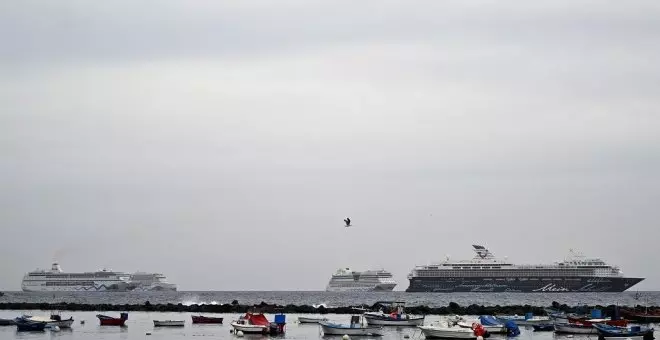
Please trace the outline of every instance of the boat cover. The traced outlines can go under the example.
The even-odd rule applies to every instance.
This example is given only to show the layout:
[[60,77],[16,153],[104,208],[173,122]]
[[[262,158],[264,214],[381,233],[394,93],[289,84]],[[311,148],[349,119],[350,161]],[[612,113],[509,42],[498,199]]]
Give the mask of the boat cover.
[[483,315],[479,317],[479,319],[480,323],[485,326],[501,326],[502,324],[501,322],[497,320],[494,316],[488,315]]
[[514,337],[520,335],[520,331],[518,326],[517,325],[513,320],[509,320],[503,325],[506,327],[507,331],[507,336],[512,337]]
[[268,326],[271,324],[263,314],[258,314],[246,313],[247,314],[243,318],[249,322],[249,324],[256,325]]

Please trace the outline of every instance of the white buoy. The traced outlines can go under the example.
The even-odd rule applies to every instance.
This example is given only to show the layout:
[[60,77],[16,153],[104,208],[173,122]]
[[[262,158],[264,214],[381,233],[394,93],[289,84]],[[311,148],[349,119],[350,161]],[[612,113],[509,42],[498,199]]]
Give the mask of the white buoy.
[[60,327],[56,325],[56,326],[51,327],[51,331],[57,332],[60,331]]
[[241,337],[245,336],[244,335],[243,331],[240,331],[240,330],[236,332],[236,336]]
[[350,339],[349,335],[345,334],[346,335],[343,335],[342,339],[345,340],[350,340]]
[[567,335],[567,338],[573,338],[573,336],[574,335],[571,334]]
[[477,336],[477,340],[483,340],[483,336]]

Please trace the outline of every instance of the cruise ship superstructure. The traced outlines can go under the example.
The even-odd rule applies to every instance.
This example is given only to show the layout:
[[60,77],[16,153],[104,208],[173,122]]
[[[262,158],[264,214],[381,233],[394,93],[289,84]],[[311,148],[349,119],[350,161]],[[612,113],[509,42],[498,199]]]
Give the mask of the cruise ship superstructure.
[[397,284],[393,278],[391,273],[383,269],[379,270],[353,271],[349,268],[341,268],[334,274],[332,276],[326,288],[326,291],[333,292],[367,291],[392,291]]
[[447,260],[441,263],[429,265],[416,266],[408,276],[409,282],[408,292],[623,292],[643,280],[643,278],[624,277],[619,268],[608,264],[597,258],[588,258],[575,254],[566,260],[552,264],[524,265],[518,265],[498,259],[487,249],[480,245],[472,245],[476,255],[472,260],[456,261]]
[[160,274],[138,272],[134,274],[109,270],[105,269],[93,272],[74,273],[64,272],[58,263],[53,263],[50,270],[37,270],[27,273],[23,278],[21,286],[22,290],[28,292],[80,291],[138,291],[161,290],[176,290],[176,285],[168,283],[164,275]]

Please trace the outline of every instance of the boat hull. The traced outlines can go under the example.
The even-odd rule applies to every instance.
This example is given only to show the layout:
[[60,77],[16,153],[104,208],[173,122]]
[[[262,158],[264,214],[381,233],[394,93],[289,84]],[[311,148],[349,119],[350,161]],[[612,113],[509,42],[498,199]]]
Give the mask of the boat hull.
[[547,324],[552,323],[552,322],[551,318],[547,317],[535,317],[528,319],[521,318],[517,317],[503,317],[499,316],[501,317],[496,317],[503,322],[509,321],[513,321],[514,322],[519,326],[524,326],[543,325]]
[[0,326],[11,326],[16,325],[16,321],[12,319],[0,319]]
[[71,318],[64,320],[55,320],[48,318],[40,317],[36,316],[38,317],[33,316],[28,318],[27,319],[34,322],[45,322],[47,328],[51,328],[56,326],[60,328],[71,328],[74,322],[73,318]]
[[46,323],[40,322],[18,322],[16,323],[17,327],[17,331],[44,331],[46,327]]
[[572,324],[555,324],[555,330],[557,333],[570,334],[598,334],[597,329],[592,326],[588,326]]
[[196,316],[192,316],[192,323],[195,324],[222,324],[223,322],[223,318],[221,317],[216,317]]
[[167,320],[163,321],[153,320],[154,326],[155,327],[184,327],[185,325],[185,321],[181,320]]
[[269,329],[269,326],[261,325],[240,324],[233,321],[232,326],[236,332],[240,331],[244,333],[255,334],[261,334],[268,333]]
[[636,311],[625,309],[621,311],[622,315],[629,319],[637,322],[648,323],[660,323],[660,313],[655,312],[655,313],[636,312]]
[[406,292],[511,292],[534,293],[594,292],[622,292],[641,282],[644,278],[598,277],[557,277],[550,280],[546,277],[509,278],[475,277],[456,277],[452,278],[436,277],[412,277]]
[[395,283],[380,283],[378,284],[369,285],[361,286],[348,287],[336,286],[332,286],[330,285],[326,287],[326,292],[367,292],[372,291],[376,292],[381,291],[393,291],[393,290],[397,284]]
[[99,319],[101,327],[102,326],[125,326],[126,318],[118,318],[110,317],[98,314],[97,317]]
[[323,322],[319,322],[325,335],[338,335],[361,336],[382,336],[382,328],[373,326],[347,327],[349,326],[331,324]]
[[431,326],[419,326],[419,328],[427,339],[476,339],[476,336],[473,331],[465,328],[446,328]]
[[398,319],[388,318],[389,317],[375,316],[365,314],[364,317],[368,325],[393,326],[419,326],[423,325],[424,321],[424,317],[414,317]]
[[606,337],[620,340],[629,338],[634,337],[640,337],[648,339],[653,339],[654,328],[636,326],[628,328],[629,327],[621,327],[605,325],[599,325],[594,326],[598,333],[600,338]]

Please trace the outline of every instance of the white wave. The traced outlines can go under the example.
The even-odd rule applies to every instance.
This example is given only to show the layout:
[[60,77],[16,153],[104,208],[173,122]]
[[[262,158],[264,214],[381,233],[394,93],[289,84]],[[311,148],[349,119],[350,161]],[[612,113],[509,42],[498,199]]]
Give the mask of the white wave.
[[189,306],[194,304],[199,305],[220,305],[222,304],[216,301],[200,301],[197,299],[193,299],[191,300],[185,300],[182,302],[180,303],[185,306]]

